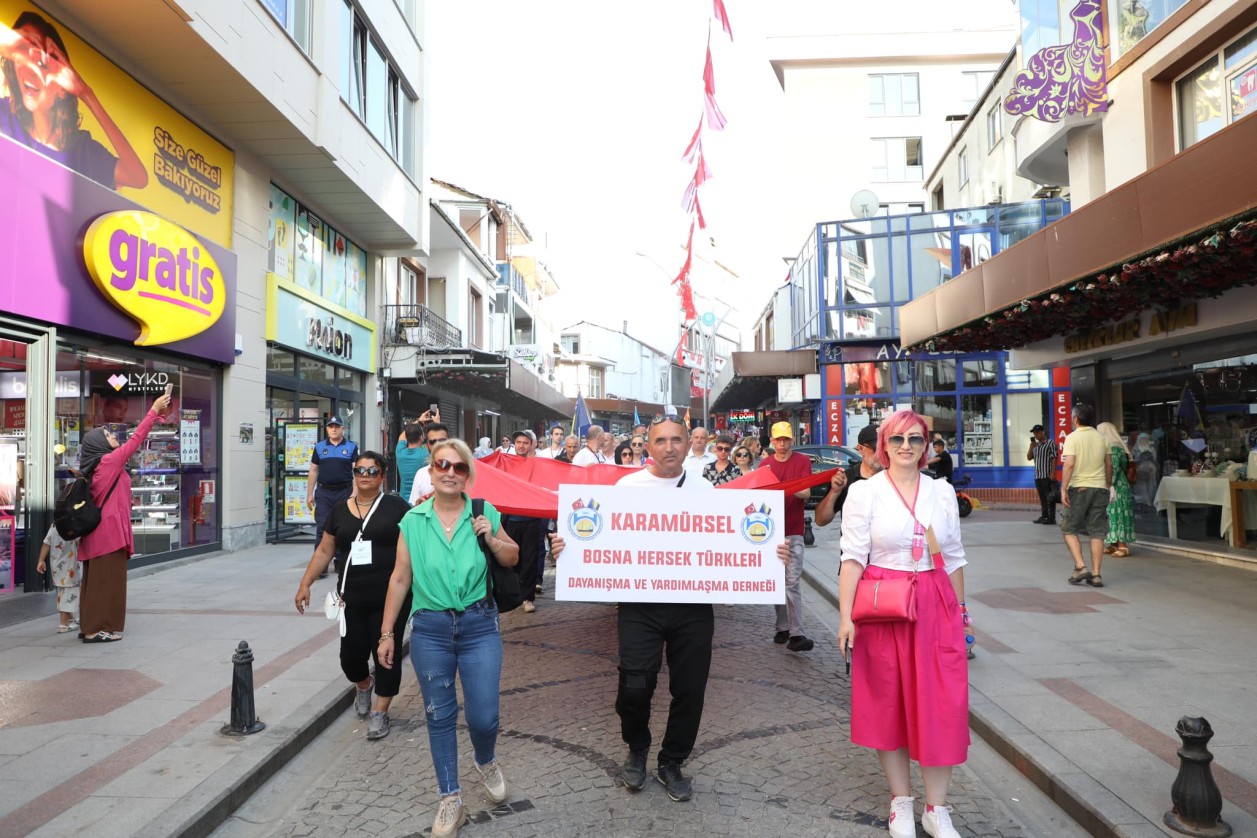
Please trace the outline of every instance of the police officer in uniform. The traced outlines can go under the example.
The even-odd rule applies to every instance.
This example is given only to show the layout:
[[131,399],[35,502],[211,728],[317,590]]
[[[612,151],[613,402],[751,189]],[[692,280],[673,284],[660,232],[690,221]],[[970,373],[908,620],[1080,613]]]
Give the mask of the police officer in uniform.
[[[358,445],[344,438],[344,425],[339,416],[333,415],[326,422],[327,437],[314,447],[308,474],[307,504],[314,512],[316,527],[316,542],[320,538],[327,520],[335,506],[350,497],[354,487],[352,471],[353,463],[358,454]],[[325,570],[319,578],[326,576]]]

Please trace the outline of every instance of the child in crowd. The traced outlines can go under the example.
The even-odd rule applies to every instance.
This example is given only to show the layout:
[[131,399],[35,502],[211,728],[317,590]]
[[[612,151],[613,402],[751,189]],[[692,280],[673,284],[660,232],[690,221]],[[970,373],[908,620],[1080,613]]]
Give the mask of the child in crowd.
[[62,538],[54,527],[50,528],[42,543],[37,569],[40,574],[45,573],[51,557],[52,583],[56,590],[59,621],[58,633],[77,631],[79,627],[79,596],[80,570],[77,558],[79,544],[78,539],[68,541]]

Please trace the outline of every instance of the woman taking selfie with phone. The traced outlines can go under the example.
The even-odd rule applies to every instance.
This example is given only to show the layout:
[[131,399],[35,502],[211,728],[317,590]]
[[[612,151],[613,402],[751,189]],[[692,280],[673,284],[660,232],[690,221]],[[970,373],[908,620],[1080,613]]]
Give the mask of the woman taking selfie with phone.
[[100,525],[81,539],[78,554],[82,567],[80,587],[80,636],[84,642],[114,642],[122,639],[125,626],[127,589],[127,565],[134,548],[131,514],[132,481],[126,467],[127,461],[139,450],[155,422],[169,414],[171,399],[169,386],[166,393],[156,399],[145,417],[123,444],[108,427],[96,427],[84,435],[80,447],[80,471],[90,482],[91,495],[101,512]]
[[[927,455],[928,428],[923,418],[910,411],[898,411],[880,425],[875,456],[883,470],[850,486],[844,503],[841,545],[839,650],[851,665],[851,735],[853,743],[875,749],[891,790],[889,833],[897,838],[916,836],[909,772],[910,759],[919,762],[924,783],[926,804],[921,823],[934,838],[959,838],[951,822],[947,797],[953,767],[966,761],[969,742],[963,567],[966,563],[955,491],[946,481],[921,479]],[[852,622],[859,582],[882,581],[879,597],[890,599],[891,581],[916,579],[903,600],[915,604],[915,619]]]
[[429,466],[435,493],[404,516],[382,624],[379,657],[382,667],[400,667],[394,656],[401,634],[392,627],[409,594],[413,596],[411,658],[421,690],[440,799],[431,832],[433,838],[453,836],[467,819],[467,809],[462,802],[458,768],[456,675],[462,681],[466,718],[476,763],[488,799],[495,805],[507,799],[507,785],[496,759],[502,650],[498,610],[488,587],[488,562],[478,540],[483,535],[493,559],[506,568],[518,563],[519,548],[501,526],[501,514],[486,501],[481,515],[472,517],[472,502],[464,490],[474,482],[476,465],[470,449],[461,440],[449,439],[433,444]]
[[[344,600],[344,630],[340,646],[340,662],[343,673],[356,686],[355,709],[360,718],[370,718],[366,738],[374,741],[388,736],[391,725],[388,710],[400,687],[401,669],[380,667],[378,648],[389,580],[395,565],[400,521],[411,507],[401,496],[383,492],[386,477],[383,456],[370,451],[357,454],[353,466],[355,494],[332,508],[318,546],[304,574],[295,597],[296,610],[303,615],[310,602],[310,587],[335,558],[338,572],[336,588]],[[408,595],[394,618],[392,632],[399,637],[404,633],[410,599]],[[374,654],[376,667],[373,679],[368,663]]]

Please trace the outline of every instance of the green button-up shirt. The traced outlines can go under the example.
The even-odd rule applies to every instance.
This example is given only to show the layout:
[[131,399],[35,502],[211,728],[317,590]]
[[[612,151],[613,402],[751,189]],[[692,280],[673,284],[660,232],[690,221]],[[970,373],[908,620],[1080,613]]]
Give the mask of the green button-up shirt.
[[[400,529],[410,554],[412,571],[412,611],[465,610],[487,596],[486,559],[472,527],[470,498],[464,493],[465,508],[455,524],[451,538],[447,539],[441,522],[434,510],[432,497],[412,509],[402,519]],[[501,514],[486,500],[483,511],[491,524],[493,537],[499,533]]]

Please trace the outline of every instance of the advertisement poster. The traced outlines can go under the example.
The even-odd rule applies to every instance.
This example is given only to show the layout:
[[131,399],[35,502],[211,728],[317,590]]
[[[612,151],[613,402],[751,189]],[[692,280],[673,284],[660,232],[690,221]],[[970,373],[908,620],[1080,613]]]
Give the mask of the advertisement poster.
[[270,253],[270,271],[289,281],[293,281],[296,235],[296,201],[273,184],[270,187],[268,234]]
[[[293,472],[308,473],[314,447],[319,439],[319,425],[312,423],[290,423],[285,426],[285,447],[284,466],[286,471]],[[302,493],[303,502],[305,497],[303,488]]]
[[781,491],[735,490],[676,492],[627,487],[564,484],[559,487],[558,531],[568,544],[557,565],[556,600],[615,602],[664,602],[730,604],[784,604],[784,566],[776,555],[776,547],[785,540],[783,517],[784,500]]
[[15,506],[17,493],[18,477],[18,448],[16,444],[6,443],[0,445],[0,508],[10,510]]
[[201,426],[199,410],[182,410],[180,414],[180,463],[185,465],[201,463]]
[[[0,0],[0,43],[9,43],[15,34],[18,39],[11,47],[0,48],[4,79],[14,79],[30,92],[17,97],[0,81],[0,131],[36,154],[41,154],[228,248],[231,244],[234,154],[79,38],[64,23],[29,3]],[[71,143],[56,132],[75,131],[77,135]],[[55,88],[56,96],[39,95],[44,88]]]
[[287,476],[284,480],[284,522],[288,524],[311,524],[315,523],[313,511],[309,509],[306,503],[307,493],[307,478]]
[[25,419],[26,403],[24,399],[11,399],[4,401],[3,418],[3,428],[10,430],[21,430],[25,428]]

